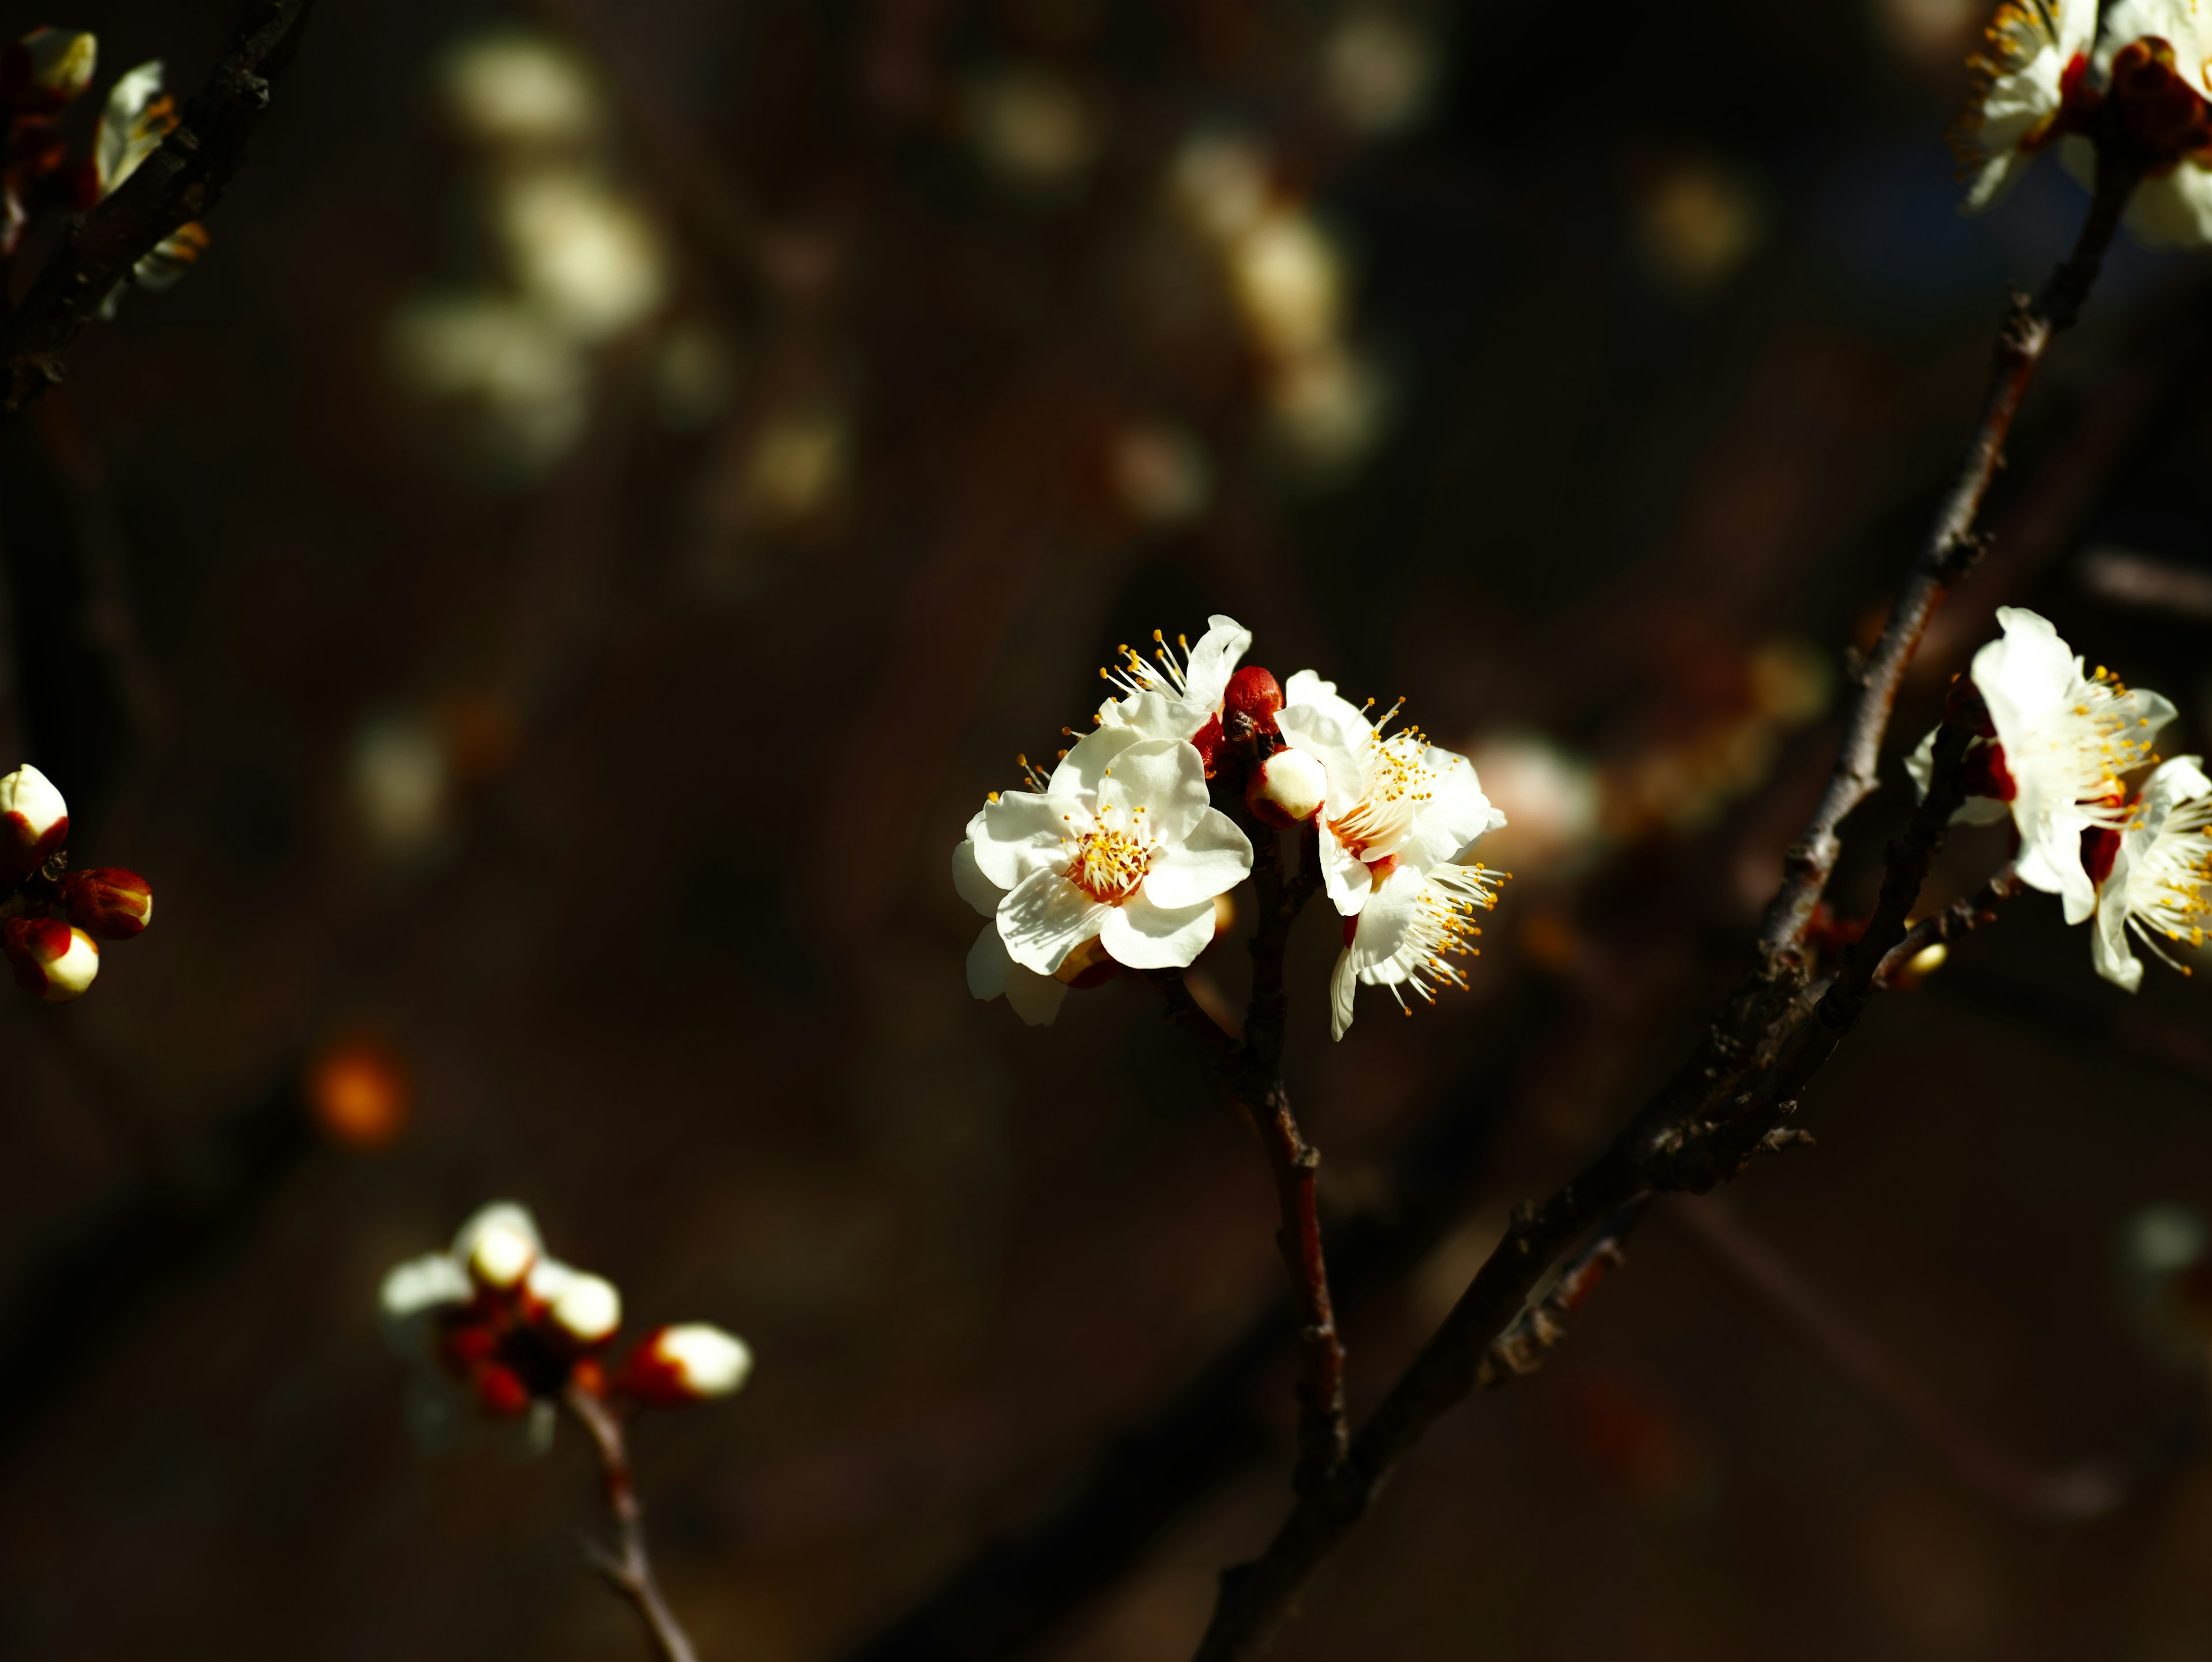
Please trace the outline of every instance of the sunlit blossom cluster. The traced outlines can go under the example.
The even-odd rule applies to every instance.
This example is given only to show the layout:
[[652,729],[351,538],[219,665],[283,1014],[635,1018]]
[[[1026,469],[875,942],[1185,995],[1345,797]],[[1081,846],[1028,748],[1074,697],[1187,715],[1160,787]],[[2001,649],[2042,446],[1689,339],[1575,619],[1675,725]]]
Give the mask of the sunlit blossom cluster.
[[1358,985],[1382,986],[1403,1007],[1407,993],[1431,1001],[1439,986],[1466,984],[1459,960],[1474,951],[1475,916],[1495,903],[1500,875],[1469,857],[1475,842],[1505,822],[1481,792],[1473,764],[1370,703],[1356,705],[1310,669],[1279,683],[1267,669],[1242,664],[1252,636],[1231,618],[1216,615],[1197,643],[1158,642],[1150,659],[1124,647],[1121,663],[1101,673],[1114,691],[1048,771],[1020,759],[1029,788],[994,794],[970,821],[952,861],[956,888],[988,921],[968,959],[969,984],[979,999],[1002,995],[1031,1024],[1052,1021],[1069,987],[1092,986],[1120,971],[1178,969],[1192,964],[1216,937],[1218,902],[1251,873],[1254,837],[1310,831],[1322,889],[1341,921],[1342,942],[1329,989],[1333,1033],[1340,1039],[1352,1023]]
[[[159,60],[139,64],[117,78],[94,127],[90,155],[77,155],[61,128],[69,107],[90,88],[97,72],[97,40],[92,33],[40,27],[0,50],[0,116],[7,124],[7,149],[0,176],[0,257],[14,254],[33,217],[42,210],[70,212],[92,207],[118,189],[176,129],[180,119],[173,100],[164,89],[164,68]],[[204,227],[194,221],[179,228],[135,264],[129,280],[141,287],[161,289],[174,283],[199,257],[209,243]],[[104,301],[103,315],[112,315],[121,292],[121,284]]]
[[550,1443],[559,1402],[567,1391],[580,1391],[621,1407],[669,1407],[731,1395],[742,1386],[751,1370],[751,1354],[740,1339],[709,1324],[690,1324],[654,1328],[617,1361],[610,1353],[623,1321],[623,1299],[611,1282],[551,1257],[530,1212],[504,1201],[483,1207],[463,1225],[447,1250],[406,1260],[387,1272],[380,1302],[387,1337],[415,1369],[410,1417],[416,1435],[432,1449],[484,1438],[521,1453],[539,1453]]
[[[2019,843],[2014,869],[2027,886],[2059,896],[2069,925],[2094,920],[2093,956],[2099,974],[2130,991],[2140,986],[2143,973],[2134,943],[2186,972],[2172,949],[2203,945],[2212,876],[2212,787],[2197,757],[2157,758],[2154,740],[2176,715],[2174,705],[2157,693],[2128,687],[2101,667],[2091,671],[2044,618],[2023,608],[1998,609],[2002,637],[1979,648],[1971,669],[1972,685],[1987,715],[1965,758],[1971,794],[1958,815],[1964,823],[2011,823]],[[1935,735],[1931,734],[1907,764],[1923,795],[1930,787]]]
[[1977,91],[1954,137],[1970,182],[1966,207],[1978,212],[2003,197],[2040,151],[2054,149],[2066,167],[2086,181],[2093,179],[2101,154],[2141,175],[2127,208],[2126,222],[2144,240],[2193,246],[2212,241],[2212,12],[2199,0],[2106,0],[2100,9],[2095,0],[2004,0],[1987,32],[1985,50],[1974,59]]
[[69,869],[68,847],[70,823],[66,800],[39,769],[27,764],[0,778],[0,942],[17,983],[25,991],[47,1002],[70,1002],[89,990],[100,969],[100,944],[135,938],[150,923],[154,904],[149,885],[136,873],[119,868]]

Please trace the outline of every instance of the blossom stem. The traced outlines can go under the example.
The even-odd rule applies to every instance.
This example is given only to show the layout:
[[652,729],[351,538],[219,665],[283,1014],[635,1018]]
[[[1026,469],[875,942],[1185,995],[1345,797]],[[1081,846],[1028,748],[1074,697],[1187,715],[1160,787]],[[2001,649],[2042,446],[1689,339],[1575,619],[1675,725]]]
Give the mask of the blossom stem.
[[2075,323],[2139,177],[2124,161],[2109,158],[2100,162],[2097,189],[2070,257],[2057,267],[2033,301],[2016,293],[1999,334],[1984,403],[1954,477],[1877,643],[1857,670],[1833,771],[1812,820],[1785,856],[1785,875],[1761,921],[1756,971],[1734,995],[1691,1072],[1744,1062],[1753,1038],[1773,1021],[1808,972],[1803,937],[1840,855],[1840,824],[1876,789],[1881,749],[1902,679],[1931,619],[1951,588],[1978,563],[1988,544],[1976,525],[2022,399],[2055,334]]
[[[1885,962],[1906,941],[1909,917],[1963,790],[1959,767],[1972,734],[1948,723],[1938,737],[1931,786],[1903,837],[1889,849],[1881,898],[1860,941],[1808,1012],[1804,934],[1840,853],[1840,823],[1876,788],[1879,757],[1902,677],[1934,612],[1985,547],[1975,525],[2027,386],[2056,332],[2075,321],[2136,180],[2131,169],[2106,162],[2075,251],[2033,301],[2016,297],[2000,335],[1987,393],[1959,470],[1878,642],[1859,673],[1834,770],[1813,820],[1787,857],[1784,880],[1763,918],[1757,959],[1689,1061],[1595,1160],[1545,1202],[1517,1208],[1504,1239],[1356,1437],[1331,1482],[1304,1493],[1260,1559],[1227,1570],[1196,1662],[1243,1662],[1268,1650],[1319,1565],[1364,1516],[1396,1464],[1436,1420],[1482,1383],[1484,1366],[1552,1263],[1609,1218],[1633,1217],[1655,1190],[1705,1190],[1737,1172],[1755,1154],[1778,1151],[1796,1139],[1782,1127],[1802,1092],[1863,1014]],[[1588,1271],[1605,1256],[1601,1251],[1577,1261]],[[1616,1226],[1607,1226],[1592,1245],[1603,1249]]]
[[79,220],[72,221],[21,304],[0,326],[0,415],[10,415],[62,377],[64,355],[117,285],[126,280],[139,260],[181,228],[212,209],[242,158],[245,143],[270,103],[270,81],[290,62],[314,0],[247,0],[228,51],[206,85],[186,106],[180,125],[119,187]]
[[617,1412],[599,1397],[572,1383],[562,1392],[562,1405],[590,1436],[598,1457],[607,1507],[617,1531],[618,1548],[613,1552],[586,1538],[586,1551],[605,1581],[634,1608],[644,1627],[659,1662],[696,1662],[696,1652],[660,1591],[645,1545],[641,1507],[637,1498],[623,1420]]

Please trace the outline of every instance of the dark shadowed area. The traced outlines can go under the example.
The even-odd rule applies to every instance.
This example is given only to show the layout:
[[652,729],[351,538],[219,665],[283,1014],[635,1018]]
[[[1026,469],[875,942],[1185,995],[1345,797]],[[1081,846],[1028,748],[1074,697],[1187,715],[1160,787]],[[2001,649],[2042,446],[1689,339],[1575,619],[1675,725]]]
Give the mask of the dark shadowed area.
[[[1310,667],[1470,754],[1510,825],[1484,853],[1513,874],[1462,990],[1404,1019],[1379,989],[1332,1044],[1325,992],[1339,922],[1315,910],[1291,941],[1289,1084],[1320,1168],[1355,1415],[1384,1391],[1528,1198],[1560,1184],[1672,1069],[1730,981],[1830,764],[1846,654],[1871,644],[1973,416],[2003,298],[2065,253],[2089,198],[2049,161],[1990,216],[1964,219],[1944,130],[1965,93],[1978,0],[1717,0],[1696,7],[1425,0],[322,0],[190,275],[86,334],[64,383],[0,432],[0,767],[32,760],[69,796],[75,858],[144,872],[161,914],[76,1005],[0,1004],[0,1654],[27,1659],[632,1659],[644,1652],[576,1545],[601,1519],[588,1452],[568,1426],[544,1459],[418,1453],[376,1306],[381,1275],[500,1197],[533,1208],[554,1251],[617,1282],[633,1326],[697,1318],[744,1335],[757,1369],[732,1401],[641,1419],[633,1444],[660,1576],[708,1662],[1142,1662],[1189,1654],[1222,1566],[1257,1551],[1288,1504],[1295,1367],[1267,1166],[1198,1053],[1134,977],[1072,995],[1050,1028],[970,998],[962,967],[978,927],[947,869],[969,815],[1088,723],[1115,648],[1235,616],[1278,676]],[[1660,1208],[1542,1371],[1445,1417],[1312,1590],[1286,1659],[2212,1656],[2212,1478],[2199,1435],[2209,1321],[2145,1292],[2134,1244],[2212,1208],[2212,1021],[2197,984],[2155,964],[2134,998],[2092,977],[2087,935],[2032,895],[1871,1013],[1803,1105],[1815,1138],[1707,1202],[1882,1352],[1942,1427],[1857,1380],[1699,1226]],[[2081,651],[2181,706],[2166,754],[2212,743],[2212,264],[2125,242],[2032,393],[1991,506],[1992,552],[1940,618],[1904,688],[1883,791],[1856,815],[1832,900],[1863,914],[1911,799],[1900,764],[2004,604],[2034,606]],[[101,82],[149,58],[196,88],[236,21],[236,0],[88,0],[46,21],[99,33]],[[1249,914],[1189,971],[1201,1005],[1242,1008]],[[1929,902],[1970,894],[2004,851],[1990,831],[1954,838]],[[2081,1517],[2020,1490],[2088,1461],[2118,1498]]]

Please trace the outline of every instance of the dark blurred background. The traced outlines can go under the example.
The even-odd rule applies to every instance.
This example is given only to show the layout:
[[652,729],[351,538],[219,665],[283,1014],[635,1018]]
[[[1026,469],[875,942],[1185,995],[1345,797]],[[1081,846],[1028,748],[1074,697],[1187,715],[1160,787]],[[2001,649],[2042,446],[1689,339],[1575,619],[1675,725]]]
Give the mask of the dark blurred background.
[[[325,2],[185,284],[131,296],[0,448],[7,607],[0,761],[34,760],[70,796],[78,860],[146,872],[161,916],[78,1006],[0,1001],[0,1653],[27,1658],[631,1658],[640,1641],[575,1550],[596,1500],[573,1436],[535,1465],[417,1455],[374,1312],[378,1277],[496,1196],[532,1205],[559,1254],[615,1278],[635,1324],[704,1318],[744,1334],[758,1370],[734,1402],[640,1428],[641,1478],[669,1592],[710,1659],[1185,1655],[1223,1564],[1255,1550],[1285,1503],[1291,1396],[1268,1180],[1250,1135],[1139,984],[1074,995],[1048,1031],[969,998],[948,857],[972,808],[1094,706],[1113,648],[1235,614],[1279,675],[1310,666],[1468,750],[1513,821],[1493,859],[1515,871],[1465,992],[1407,1021],[1373,994],[1342,1045],[1326,1038],[1327,919],[1295,941],[1291,1090],[1323,1165],[1357,1403],[1372,1403],[1527,1196],[1554,1186],[1665,1073],[1728,980],[1826,769],[1844,652],[1870,638],[1972,413],[2007,283],[2035,281],[2070,240],[2086,198],[2049,163],[1986,221],[1961,220],[1944,135],[1985,8],[1974,0],[1717,0],[1696,7],[1314,0],[551,0],[510,6]],[[2093,979],[2085,935],[2033,897],[1868,1021],[1807,1105],[1821,1146],[1757,1172],[1736,1214],[1976,1433],[2033,1465],[2118,1458],[2125,1504],[2057,1522],[1969,1483],[1662,1213],[1542,1375],[1448,1417],[1316,1588],[1285,1657],[2189,1657],[2212,1653],[2212,1475],[2193,1458],[2203,1338],[2130,1279],[2145,1207],[2212,1207],[2212,1049],[2200,989],[2155,966],[2136,1000]],[[1994,506],[1996,552],[1938,624],[1899,712],[1900,752],[2008,601],[2044,609],[2080,649],[2184,706],[2169,754],[2212,740],[2212,266],[2128,246],[2037,388]],[[99,32],[102,79],[149,57],[195,88],[235,21],[234,0],[90,0],[44,21]],[[1863,912],[1905,795],[1898,770],[1854,829],[1834,898]],[[1224,941],[1193,973],[1208,1002],[1240,1003],[1243,953]],[[2002,852],[1962,837],[1939,886],[1966,893]]]

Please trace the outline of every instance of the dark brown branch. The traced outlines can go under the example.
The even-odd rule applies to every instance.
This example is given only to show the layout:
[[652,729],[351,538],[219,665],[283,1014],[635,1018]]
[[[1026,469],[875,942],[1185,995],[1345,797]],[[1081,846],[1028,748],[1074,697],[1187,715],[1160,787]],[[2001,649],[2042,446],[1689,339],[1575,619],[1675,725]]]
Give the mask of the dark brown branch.
[[203,89],[187,103],[179,125],[112,195],[70,225],[20,307],[0,327],[0,357],[7,375],[0,415],[11,415],[47,387],[61,381],[67,351],[116,287],[128,280],[138,261],[184,225],[210,213],[242,161],[245,144],[270,103],[270,81],[290,62],[314,0],[249,0],[226,55]]
[[1521,1315],[1492,1342],[1476,1374],[1477,1389],[1491,1390],[1534,1372],[1565,1333],[1564,1324],[1608,1273],[1626,1263],[1625,1243],[1647,1211],[1652,1196],[1647,1191],[1625,1202],[1557,1277],[1550,1292],[1540,1300],[1524,1308]]
[[1841,820],[1875,788],[1877,762],[1901,677],[1931,614],[1982,549],[1974,525],[2026,388],[2055,331],[2073,322],[2134,185],[2131,174],[2106,170],[2075,250],[2033,304],[2016,302],[2002,331],[1988,393],[1959,473],[1859,681],[1829,787],[1807,832],[1790,853],[1784,882],[1763,920],[1758,959],[1692,1060],[1588,1168],[1545,1202],[1517,1209],[1504,1239],[1359,1433],[1335,1481],[1301,1498],[1260,1560],[1224,1571],[1214,1614],[1197,1653],[1198,1662],[1234,1662],[1264,1653],[1291,1616],[1316,1568],[1368,1511],[1397,1462],[1437,1418],[1474,1389],[1494,1342],[1519,1313],[1549,1265],[1605,1218],[1650,1189],[1704,1190],[1732,1176],[1756,1153],[1774,1148],[1800,1094],[1862,1015],[1884,962],[1905,938],[1909,916],[1961,796],[1958,765],[1971,735],[1964,726],[1947,726],[1937,740],[1933,788],[1888,855],[1881,898],[1860,941],[1809,1014],[1792,1021],[1808,974],[1799,942],[1836,862]]
[[2000,333],[1983,406],[1955,475],[1875,647],[1856,671],[1854,690],[1846,708],[1836,766],[1811,821],[1785,856],[1784,879],[1761,919],[1754,971],[1735,993],[1681,1081],[1690,1089],[1743,1070],[1761,1032],[1768,1030],[1810,971],[1803,948],[1804,932],[1825,892],[1841,849],[1840,825],[1877,788],[1880,753],[1905,671],[1948,591],[1977,563],[1988,545],[1976,526],[2023,397],[2056,333],[2075,322],[2136,180],[2125,167],[2106,167],[2071,257],[2057,268],[2034,301],[2016,294]]
[[1716,1199],[1709,1197],[1680,1203],[1670,1212],[1711,1260],[1783,1320],[1845,1377],[1890,1409],[1966,1484],[2023,1513],[2051,1522],[2080,1522],[2107,1515],[2125,1501],[2132,1488],[2131,1475],[2119,1462],[2092,1462],[2055,1471],[2038,1468],[1998,1448],[1946,1408],[1936,1395]]
[[641,1507],[636,1496],[623,1420],[602,1398],[571,1383],[562,1393],[562,1406],[592,1439],[599,1465],[608,1510],[617,1530],[617,1549],[611,1552],[586,1537],[586,1550],[602,1577],[635,1610],[660,1662],[696,1662],[696,1653],[659,1588],[645,1545]]
[[1242,1041],[1234,1040],[1197,1006],[1178,971],[1152,971],[1150,977],[1168,1002],[1170,1020],[1193,1032],[1207,1050],[1224,1084],[1258,1130],[1275,1185],[1280,1217],[1277,1240],[1291,1288],[1300,1344],[1298,1454],[1292,1488],[1302,1496],[1317,1491],[1337,1475],[1347,1454],[1349,1428],[1344,1391],[1345,1354],[1334,1319],[1315,1188],[1320,1154],[1303,1138],[1279,1072],[1287,1014],[1282,971],[1288,933],[1305,901],[1320,885],[1313,833],[1306,832],[1299,874],[1285,880],[1276,834],[1249,822],[1259,919],[1250,947],[1254,966],[1253,992]]

